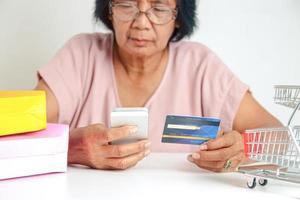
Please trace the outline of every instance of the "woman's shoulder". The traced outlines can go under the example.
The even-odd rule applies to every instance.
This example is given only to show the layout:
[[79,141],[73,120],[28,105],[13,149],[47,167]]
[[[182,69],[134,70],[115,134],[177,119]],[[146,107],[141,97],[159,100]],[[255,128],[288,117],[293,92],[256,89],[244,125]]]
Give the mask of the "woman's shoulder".
[[[186,41],[179,41],[181,42],[173,43],[171,45],[171,49],[174,60],[174,64],[183,70],[187,69],[192,73],[201,69],[201,71],[206,73],[206,75],[211,75],[215,71],[221,71],[228,70],[227,66],[226,66],[216,53],[211,50],[210,48],[205,45],[198,42]],[[182,63],[184,63],[188,66],[190,67],[187,68],[182,68]]]
[[72,46],[70,47],[77,48],[83,50],[87,49],[91,50],[91,47],[97,47],[97,49],[104,50],[106,50],[108,46],[111,46],[112,42],[112,34],[110,33],[105,33],[98,32],[94,33],[81,33],[73,36],[67,43],[67,45]]
[[81,77],[82,83],[84,85],[87,79],[91,79],[95,74],[95,69],[100,70],[96,73],[104,73],[107,67],[98,67],[101,66],[105,66],[110,64],[111,52],[111,42],[112,38],[111,34],[105,33],[80,33],[70,38],[62,48],[56,55],[54,60],[58,63],[68,63],[63,65],[64,70],[75,73]]
[[182,57],[199,61],[200,62],[209,59],[214,59],[216,58],[216,54],[208,47],[200,42],[188,41],[182,40],[184,41],[174,42],[176,43],[171,43],[171,48],[173,52],[173,54],[176,54],[176,57]]

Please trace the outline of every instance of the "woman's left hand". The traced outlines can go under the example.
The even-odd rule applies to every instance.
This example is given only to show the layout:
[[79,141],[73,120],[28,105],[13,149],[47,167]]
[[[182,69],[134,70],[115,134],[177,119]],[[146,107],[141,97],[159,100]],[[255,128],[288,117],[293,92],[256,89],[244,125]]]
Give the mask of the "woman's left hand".
[[198,151],[188,156],[188,160],[193,163],[194,163],[201,168],[216,172],[229,172],[236,171],[239,165],[245,158],[244,151],[244,147],[242,135],[236,131],[232,131],[226,133],[220,132],[218,138],[209,141],[205,144],[201,145]]

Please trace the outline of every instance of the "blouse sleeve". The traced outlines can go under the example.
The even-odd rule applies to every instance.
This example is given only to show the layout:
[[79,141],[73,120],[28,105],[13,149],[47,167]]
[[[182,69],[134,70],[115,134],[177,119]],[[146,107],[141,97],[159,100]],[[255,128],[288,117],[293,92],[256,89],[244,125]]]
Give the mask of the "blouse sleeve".
[[50,88],[53,93],[57,99],[59,107],[59,115],[58,119],[59,123],[70,124],[79,105],[81,98],[84,69],[83,56],[84,58],[84,50],[81,46],[81,36],[75,36],[70,40],[59,50],[51,61],[47,64],[38,70],[38,76],[44,80]]
[[210,116],[217,117],[221,118],[221,126],[224,131],[231,131],[233,128],[233,122],[239,108],[241,102],[245,94],[250,88],[244,83],[214,54],[210,54],[208,59],[206,68],[204,76],[204,80],[202,86],[202,108],[204,116]]

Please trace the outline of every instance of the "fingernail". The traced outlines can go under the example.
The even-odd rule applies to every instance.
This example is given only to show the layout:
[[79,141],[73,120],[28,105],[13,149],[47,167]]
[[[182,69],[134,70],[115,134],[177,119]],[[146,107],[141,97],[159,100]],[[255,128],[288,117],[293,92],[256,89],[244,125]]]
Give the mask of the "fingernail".
[[203,145],[202,145],[198,148],[201,150],[207,150],[207,145],[205,144]]
[[187,158],[188,161],[190,162],[194,162],[194,161],[191,155],[190,154]]
[[197,153],[193,153],[192,156],[193,159],[200,159],[200,155]]
[[151,144],[151,142],[146,142],[148,143],[145,143],[144,147],[147,148],[149,148]]
[[144,156],[148,156],[150,154],[150,150],[146,150],[148,151],[145,151]]
[[132,127],[134,128],[130,128],[129,133],[131,134],[135,134],[137,132],[138,128],[136,127]]

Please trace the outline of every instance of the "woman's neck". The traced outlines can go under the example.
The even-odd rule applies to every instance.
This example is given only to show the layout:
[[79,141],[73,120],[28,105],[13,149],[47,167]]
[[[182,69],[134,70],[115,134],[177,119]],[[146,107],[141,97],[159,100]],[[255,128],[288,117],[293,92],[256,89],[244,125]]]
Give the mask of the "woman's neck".
[[117,47],[116,46],[114,53],[114,59],[116,63],[116,67],[120,67],[123,69],[116,69],[118,70],[125,71],[128,76],[133,78],[136,77],[144,77],[146,76],[155,74],[156,72],[163,71],[165,66],[163,64],[165,60],[168,56],[168,49],[166,49],[160,52],[148,57],[139,57],[132,55],[131,55]]

